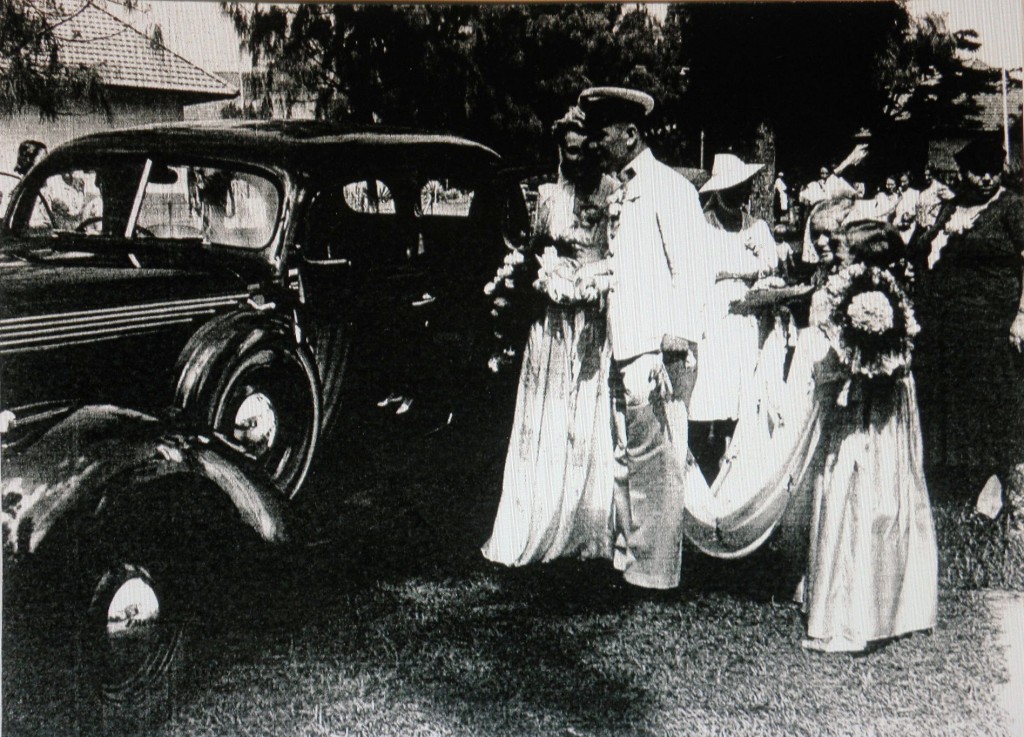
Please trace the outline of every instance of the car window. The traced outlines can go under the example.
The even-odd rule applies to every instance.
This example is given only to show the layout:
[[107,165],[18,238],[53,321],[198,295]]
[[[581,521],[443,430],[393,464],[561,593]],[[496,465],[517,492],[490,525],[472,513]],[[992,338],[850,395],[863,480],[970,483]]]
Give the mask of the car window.
[[136,228],[141,235],[169,239],[201,238],[204,242],[239,247],[262,248],[272,236],[280,203],[278,188],[268,179],[258,174],[221,167],[182,165],[154,165],[143,197]]
[[74,231],[86,233],[101,233],[103,209],[103,196],[97,184],[97,169],[70,169],[48,177],[38,191],[29,221],[29,230],[34,232],[45,231]]
[[435,216],[452,217],[469,217],[475,189],[447,178],[433,178],[428,180],[421,186],[419,195],[420,215],[427,217]]
[[392,215],[396,212],[394,199],[388,186],[379,180],[361,180],[346,184],[343,188],[343,201],[348,208],[356,213]]
[[306,232],[304,254],[308,260],[345,259],[362,266],[393,264],[406,258],[416,244],[412,224],[413,207],[410,202],[414,189],[409,186],[402,186],[402,180],[390,181],[393,186],[376,179],[359,179],[330,185],[315,195],[305,219]]
[[33,203],[27,223],[26,235],[45,235],[58,231],[123,238],[130,224],[144,171],[148,174],[135,223],[134,238],[197,239],[213,244],[254,248],[263,248],[273,235],[280,204],[279,188],[268,178],[256,173],[223,167],[147,162],[117,159],[94,166],[69,167],[47,177],[34,193],[27,193]]

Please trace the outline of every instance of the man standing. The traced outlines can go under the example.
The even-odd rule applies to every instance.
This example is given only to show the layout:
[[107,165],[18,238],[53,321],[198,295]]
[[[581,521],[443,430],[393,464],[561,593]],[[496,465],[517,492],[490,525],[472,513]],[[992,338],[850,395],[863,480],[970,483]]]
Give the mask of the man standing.
[[784,173],[780,170],[776,175],[773,187],[773,212],[776,223],[785,220],[789,221],[789,199],[788,186],[784,180]]
[[715,277],[708,257],[707,226],[695,188],[688,180],[654,158],[644,138],[644,121],[655,103],[649,95],[632,89],[601,87],[584,90],[578,101],[585,114],[588,141],[608,172],[618,176],[622,186],[609,200],[609,248],[613,285],[608,296],[607,317],[613,357],[612,388],[614,411],[616,473],[614,503],[616,521],[615,564],[628,583],[645,588],[664,589],[676,587],[680,581],[682,530],[687,439],[686,405],[696,377],[696,344],[702,333],[703,309]]

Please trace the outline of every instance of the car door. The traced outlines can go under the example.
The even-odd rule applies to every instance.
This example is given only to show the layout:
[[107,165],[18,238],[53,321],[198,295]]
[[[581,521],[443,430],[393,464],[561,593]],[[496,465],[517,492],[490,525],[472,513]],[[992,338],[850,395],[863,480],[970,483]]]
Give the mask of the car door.
[[497,323],[492,314],[493,302],[483,289],[502,264],[511,243],[520,243],[527,229],[527,218],[520,188],[500,175],[495,166],[466,167],[464,161],[461,167],[454,163],[421,167],[418,180],[420,210],[417,219],[417,234],[426,265],[429,293],[434,299],[432,328],[428,337],[434,375],[434,403],[452,413],[474,393],[489,390],[488,360],[502,346],[495,334]]
[[397,170],[373,171],[349,174],[316,189],[305,214],[301,247],[300,275],[304,301],[319,331],[344,331],[346,340],[344,393],[351,408],[371,406],[390,395],[408,395],[415,371],[412,362],[425,327],[422,308],[431,302],[424,288],[425,274],[414,222],[413,188],[409,176]]

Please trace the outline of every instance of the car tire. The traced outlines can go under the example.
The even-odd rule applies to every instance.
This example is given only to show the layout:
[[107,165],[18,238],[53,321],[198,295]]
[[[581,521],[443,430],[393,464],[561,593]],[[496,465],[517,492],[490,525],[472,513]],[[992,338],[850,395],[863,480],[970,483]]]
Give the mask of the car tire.
[[309,471],[320,438],[322,419],[322,398],[318,373],[307,348],[295,342],[285,325],[275,322],[256,322],[244,317],[218,321],[205,327],[194,336],[179,360],[176,403],[191,419],[246,455],[261,467],[287,500],[293,498],[301,488]]
[[187,679],[192,600],[173,580],[170,571],[152,563],[140,563],[146,556],[120,554],[115,557],[88,557],[78,562],[80,595],[72,629],[76,646],[75,665],[75,698],[80,733],[92,735],[119,735],[141,733],[169,719],[179,700],[179,692]]

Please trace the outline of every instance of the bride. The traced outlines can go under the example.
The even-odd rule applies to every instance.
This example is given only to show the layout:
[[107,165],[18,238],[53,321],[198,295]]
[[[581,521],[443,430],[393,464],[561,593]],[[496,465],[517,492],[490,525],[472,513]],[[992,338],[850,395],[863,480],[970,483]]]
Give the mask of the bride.
[[512,432],[505,465],[502,494],[490,538],[481,549],[487,559],[512,567],[566,556],[611,557],[610,517],[613,480],[611,401],[608,392],[610,354],[603,309],[603,260],[607,254],[605,203],[617,184],[591,165],[586,157],[582,111],[573,107],[554,127],[560,158],[558,183],[540,186],[533,242],[541,268],[534,285],[546,300],[545,312],[531,327],[523,359]]

